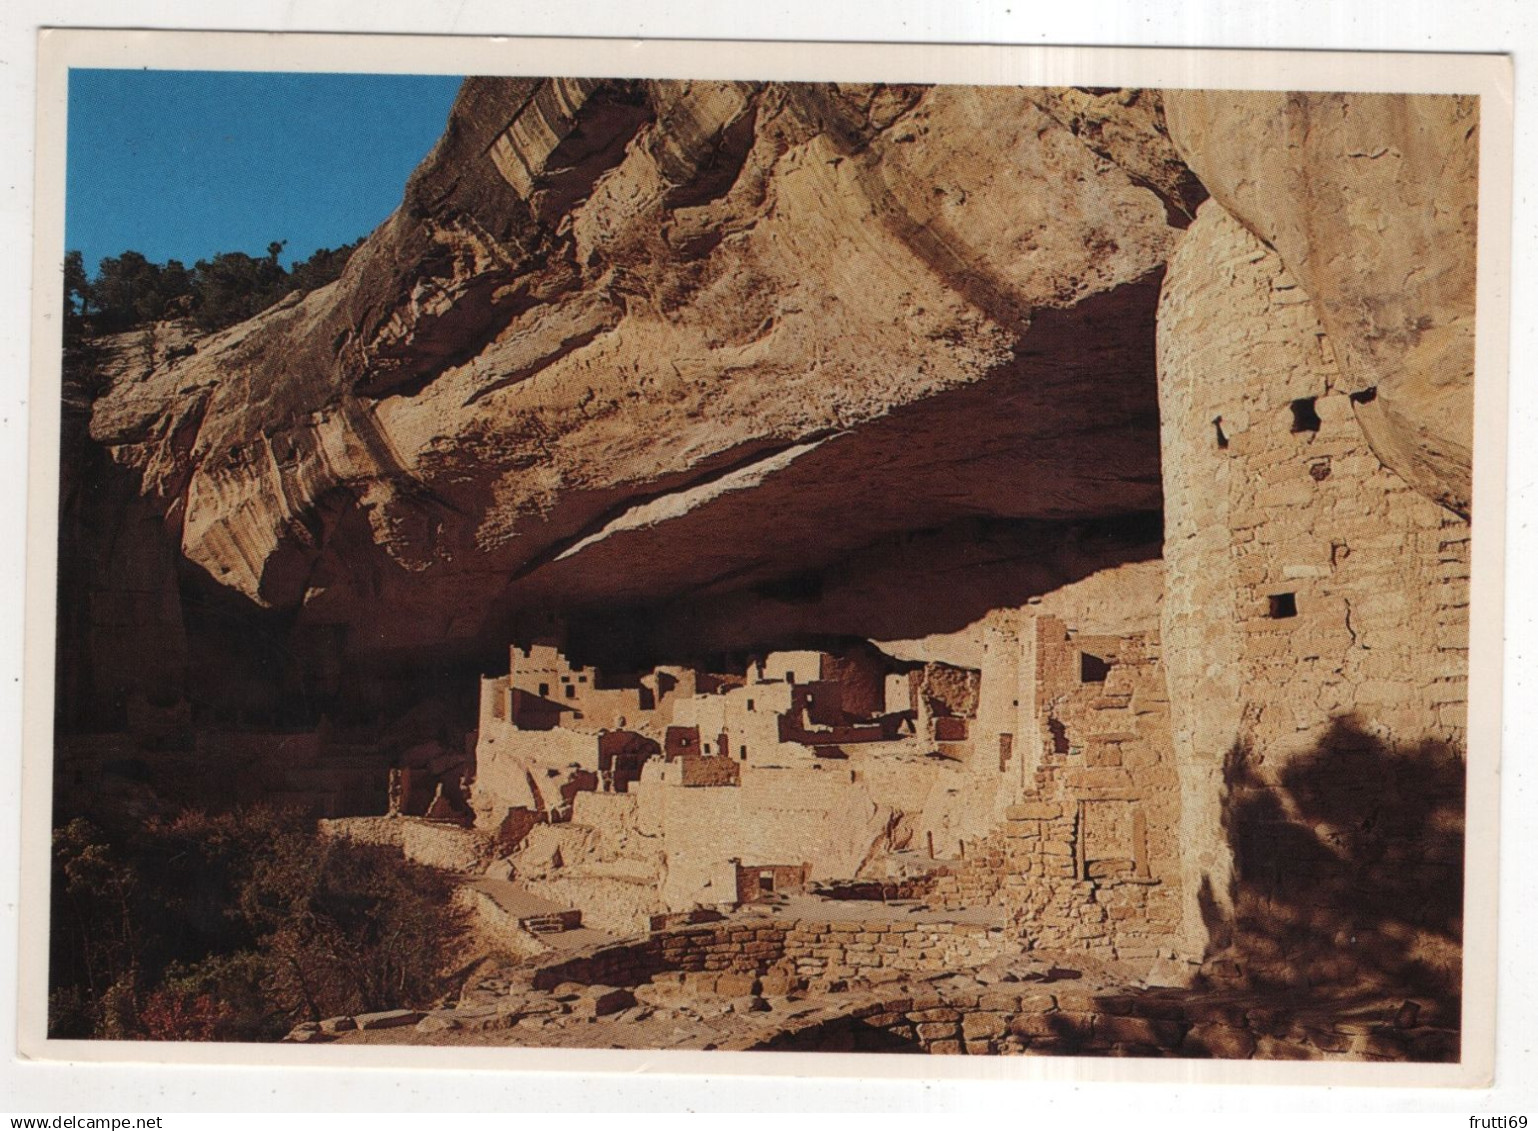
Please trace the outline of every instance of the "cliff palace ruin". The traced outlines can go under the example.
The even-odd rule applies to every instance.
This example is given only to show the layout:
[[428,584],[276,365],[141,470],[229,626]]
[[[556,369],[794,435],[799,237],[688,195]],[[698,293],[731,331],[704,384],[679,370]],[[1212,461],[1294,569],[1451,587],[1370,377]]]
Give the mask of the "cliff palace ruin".
[[145,821],[179,804],[291,803],[319,820],[324,836],[377,845],[451,874],[482,959],[437,1007],[305,1020],[293,1038],[597,1046],[1440,1060],[1459,1058],[1478,100],[1470,97],[550,79],[471,79],[395,214],[357,249],[339,280],[207,337],[175,319],[101,340],[88,375],[67,375],[61,524],[55,814]]

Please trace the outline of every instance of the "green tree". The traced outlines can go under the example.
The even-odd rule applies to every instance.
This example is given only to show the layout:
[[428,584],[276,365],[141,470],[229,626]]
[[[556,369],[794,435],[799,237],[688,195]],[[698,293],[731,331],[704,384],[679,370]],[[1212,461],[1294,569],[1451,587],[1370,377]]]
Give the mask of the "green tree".
[[92,326],[107,333],[124,330],[162,318],[168,305],[174,299],[190,293],[192,280],[184,266],[174,259],[163,265],[152,263],[141,253],[130,250],[117,257],[108,257],[100,261],[96,278],[88,284],[83,300],[93,312]]
[[68,252],[65,262],[65,343],[79,341],[88,331],[115,333],[181,313],[190,313],[200,328],[210,332],[255,316],[294,291],[309,292],[337,279],[354,251],[364,241],[359,240],[335,249],[321,248],[286,271],[279,260],[287,240],[270,241],[265,258],[238,252],[221,252],[207,260],[199,260],[191,270],[175,258],[158,265],[133,249],[100,261],[95,279],[87,276],[80,251]]
[[81,317],[88,312],[90,282],[84,266],[82,253],[78,250],[70,250],[66,255],[64,262],[64,308],[66,316]]
[[240,251],[216,254],[212,260],[199,260],[194,267],[193,289],[196,296],[195,320],[204,330],[216,330],[254,316],[286,295],[291,288],[287,274],[274,256],[258,259]]
[[364,241],[360,239],[335,249],[319,248],[307,259],[293,263],[290,270],[290,277],[294,287],[299,290],[309,292],[336,280],[342,273],[352,255]]
[[86,332],[86,318],[89,302],[90,281],[84,266],[82,253],[76,249],[66,253],[63,272],[64,293],[63,310],[63,342],[67,359],[80,351]]

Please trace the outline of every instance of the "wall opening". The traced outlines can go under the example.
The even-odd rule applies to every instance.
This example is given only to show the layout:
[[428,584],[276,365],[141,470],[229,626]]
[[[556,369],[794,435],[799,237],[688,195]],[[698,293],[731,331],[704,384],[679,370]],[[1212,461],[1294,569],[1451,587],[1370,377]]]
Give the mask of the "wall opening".
[[1353,404],[1368,404],[1374,402],[1377,396],[1377,391],[1375,386],[1363,389],[1349,394],[1349,398]]
[[1222,427],[1222,416],[1213,417],[1212,423],[1214,427],[1216,435],[1216,441],[1218,449],[1226,449],[1228,446],[1228,439]]
[[1296,594],[1288,592],[1268,596],[1269,615],[1271,619],[1285,619],[1297,616]]
[[1051,735],[1053,752],[1060,755],[1069,753],[1071,748],[1067,734],[1066,727],[1057,717],[1048,717],[1048,728]]
[[1096,683],[1105,682],[1111,666],[1109,662],[1105,659],[1087,652],[1080,652],[1080,683]]
[[1290,406],[1293,419],[1291,429],[1292,433],[1315,433],[1319,431],[1322,423],[1316,408],[1316,398],[1310,397],[1293,400]]

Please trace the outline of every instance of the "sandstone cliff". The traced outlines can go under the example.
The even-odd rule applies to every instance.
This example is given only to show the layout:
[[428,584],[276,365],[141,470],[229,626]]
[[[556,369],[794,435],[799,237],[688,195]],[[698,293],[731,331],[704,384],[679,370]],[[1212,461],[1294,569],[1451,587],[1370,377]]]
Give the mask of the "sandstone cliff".
[[739,589],[832,561],[893,533],[941,528],[961,518],[1088,519],[1158,511],[1157,415],[1152,380],[1153,313],[1161,271],[1200,192],[1161,131],[1157,96],[1095,97],[1013,90],[470,80],[442,141],[411,181],[402,207],[358,252],[341,281],[118,381],[96,405],[91,435],[136,473],[190,562],[259,606],[296,611],[299,624],[341,626],[349,655],[473,641],[496,615],[530,603],[652,603],[680,593]]

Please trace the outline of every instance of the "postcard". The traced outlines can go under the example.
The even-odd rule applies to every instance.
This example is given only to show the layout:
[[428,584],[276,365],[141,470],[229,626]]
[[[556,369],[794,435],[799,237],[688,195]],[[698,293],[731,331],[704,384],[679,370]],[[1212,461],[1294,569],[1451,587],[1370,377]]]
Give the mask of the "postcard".
[[1509,60],[1479,57],[54,31],[42,36],[26,720],[22,1051],[39,1059],[717,1073],[1478,1085],[1492,1078],[1511,93]]

